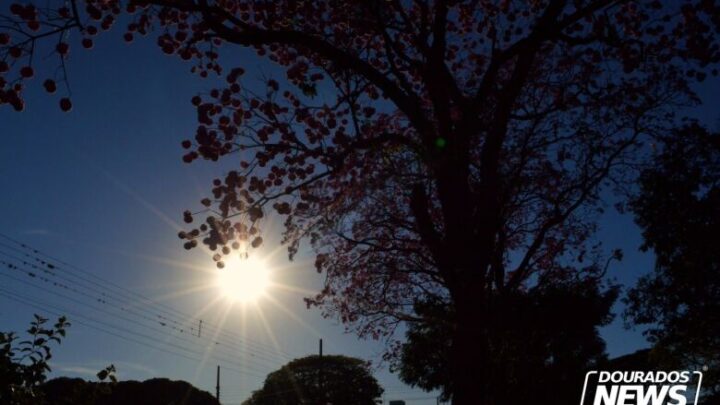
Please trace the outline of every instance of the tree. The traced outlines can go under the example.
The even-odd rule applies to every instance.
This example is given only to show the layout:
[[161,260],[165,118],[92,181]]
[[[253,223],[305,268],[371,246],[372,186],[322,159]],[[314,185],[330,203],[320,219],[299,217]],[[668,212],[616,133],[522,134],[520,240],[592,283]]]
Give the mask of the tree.
[[[528,2],[396,1],[324,1],[138,0],[70,0],[67,6],[12,5],[1,41],[3,62],[0,101],[23,110],[22,87],[33,75],[32,57],[37,41],[57,35],[56,54],[62,62],[68,55],[67,31],[80,31],[83,46],[90,48],[98,27],[109,30],[123,11],[134,14],[125,34],[126,41],[155,31],[162,51],[194,62],[193,70],[201,76],[225,73],[218,61],[222,44],[248,47],[286,69],[284,80],[267,79],[267,92],[257,94],[241,85],[242,67],[227,69],[227,86],[193,98],[200,121],[193,140],[184,141],[186,162],[240,155],[238,168],[215,180],[202,224],[179,234],[188,250],[202,243],[219,252],[213,257],[221,268],[225,254],[262,244],[260,222],[270,208],[286,218],[284,236],[291,258],[306,239],[316,251],[316,268],[327,276],[325,288],[307,304],[322,306],[327,316],[337,316],[362,336],[387,337],[403,322],[427,322],[412,310],[417,299],[444,301],[455,313],[450,366],[455,404],[495,404],[505,395],[485,383],[500,365],[492,361],[490,336],[507,296],[578,268],[591,269],[576,276],[593,279],[599,266],[574,266],[593,257],[590,242],[605,186],[627,181],[628,169],[642,159],[642,141],[674,125],[673,110],[696,101],[689,84],[712,73],[720,58],[717,34],[719,7],[715,1],[540,0]],[[333,89],[328,98],[317,98],[318,88]],[[57,91],[54,79],[44,84],[48,91]],[[198,214],[188,211],[183,215],[190,224]],[[70,110],[71,101],[63,97],[60,108]]]
[[321,404],[374,405],[379,401],[383,391],[371,374],[367,363],[359,359],[337,355],[320,357],[313,355],[291,361],[278,370],[268,375],[261,389],[255,392],[244,404],[249,405],[309,405]]
[[[502,327],[493,331],[491,349],[494,354],[492,360],[504,365],[492,368],[498,372],[489,383],[502,392],[507,403],[539,403],[574,404],[580,396],[585,373],[606,363],[605,345],[597,329],[607,324],[612,318],[610,311],[618,292],[617,286],[602,290],[595,282],[568,280],[564,283],[533,288],[510,297],[503,304],[512,310],[503,312],[506,321],[497,320]],[[449,372],[453,321],[448,308],[442,304],[425,302],[417,305],[416,313],[439,320],[433,323],[412,325],[406,334],[407,340],[401,347],[399,358],[394,359],[401,379],[408,384],[428,390],[441,389],[445,400],[453,393],[453,382]]]
[[703,383],[713,391],[718,389],[718,374],[714,372],[720,365],[720,338],[716,332],[720,327],[720,256],[717,251],[720,244],[720,134],[711,132],[692,122],[674,134],[663,137],[655,163],[642,172],[640,189],[631,205],[637,222],[643,230],[643,249],[652,251],[656,258],[654,271],[641,278],[625,299],[627,304],[626,317],[631,322],[649,327],[645,333],[654,347],[654,352],[659,352],[675,366],[697,368],[707,366],[711,370]]
[[46,382],[40,388],[44,394],[48,404],[57,405],[121,405],[128,404],[145,405],[168,404],[201,405],[218,405],[219,403],[210,393],[201,390],[184,381],[174,381],[163,378],[154,378],[143,381],[99,382],[93,382],[75,378],[59,377]]
[[60,317],[50,329],[44,326],[48,320],[36,314],[27,331],[27,340],[17,342],[18,336],[12,332],[0,332],[0,401],[4,404],[15,405],[34,404],[42,401],[42,396],[38,387],[46,380],[46,373],[51,370],[47,362],[52,358],[51,351],[51,343],[60,343],[65,334],[66,328],[70,325],[64,317]]

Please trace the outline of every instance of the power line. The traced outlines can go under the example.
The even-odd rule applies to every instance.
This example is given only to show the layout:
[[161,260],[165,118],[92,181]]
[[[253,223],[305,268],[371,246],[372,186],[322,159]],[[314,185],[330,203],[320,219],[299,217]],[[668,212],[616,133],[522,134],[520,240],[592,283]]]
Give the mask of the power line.
[[[5,272],[0,272],[0,276],[11,279],[32,287],[52,294],[62,298],[62,299],[73,302],[87,307],[90,306],[86,303],[76,299],[32,283],[4,273]],[[137,321],[121,315],[113,313],[103,308],[93,305],[89,307],[96,311],[118,318],[147,329],[153,332],[166,336],[166,331],[158,328],[138,323]],[[169,335],[174,338],[191,344],[199,345],[199,342],[179,336]],[[248,359],[240,357],[234,353],[227,353],[226,355],[247,363]],[[267,367],[266,370],[276,366],[274,364],[273,366],[260,364],[254,361],[256,365],[263,367]],[[183,350],[191,351],[193,350],[182,347]],[[211,345],[203,347],[207,350]],[[0,263],[5,262],[0,259]],[[24,272],[28,274],[32,273]]]
[[[0,237],[5,239],[20,247],[20,249],[0,242],[1,245],[22,253],[30,257],[29,252],[44,257],[44,259],[35,256],[34,258],[42,263],[48,263],[53,266],[53,269],[61,269],[75,277],[103,288],[111,287],[116,290],[116,294],[122,295],[133,301],[138,299],[142,301],[146,304],[150,304],[159,311],[171,316],[185,318],[190,321],[186,324],[193,325],[200,320],[192,315],[187,314],[160,302],[155,301],[148,297],[98,276],[92,272],[82,269],[17,240],[5,234],[0,233]],[[283,356],[285,360],[293,359],[292,355],[281,350],[261,342],[255,342],[250,339],[232,332],[225,331],[222,327],[206,322],[203,325],[211,331],[217,331],[219,335],[223,335],[232,339],[242,340],[257,347],[264,347],[264,350],[269,350]],[[92,280],[89,280],[86,275],[98,281],[102,284]],[[81,276],[76,273],[83,273],[85,276]],[[48,260],[55,262],[50,264]],[[189,329],[195,329],[191,325]],[[135,298],[129,298],[131,296]]]
[[[2,260],[0,262],[5,263],[8,268],[14,269],[23,272],[34,279],[38,279],[53,286],[66,289],[89,298],[94,302],[98,302],[105,305],[110,305],[107,300],[110,296],[101,291],[93,290],[105,298],[95,297],[83,291],[79,290],[73,286],[53,281],[39,273],[57,277],[57,275],[45,268],[29,263],[15,256],[6,253],[0,250],[0,254],[23,263],[18,266]],[[180,326],[179,328],[148,316],[144,315],[124,306],[122,301],[118,300],[120,310],[124,312],[136,315],[154,324],[159,324],[164,327],[170,328],[179,333],[190,334],[194,337],[196,336]],[[234,352],[233,347],[248,353],[253,357],[257,359],[262,359],[275,366],[278,360],[268,357],[261,352],[258,352],[248,348],[240,347],[215,340],[210,342],[223,348],[227,347],[230,351]],[[30,271],[26,266],[30,266],[38,272]],[[71,279],[70,283],[75,283]],[[117,309],[113,306],[110,307]]]
[[[60,260],[0,233],[0,237],[11,242],[6,244],[0,238],[0,262],[12,273],[16,271],[30,277],[22,279],[6,273],[0,266],[0,276],[5,277],[59,297],[61,302],[80,304],[82,309],[70,311],[0,287],[0,296],[57,316],[65,314],[72,316],[72,321],[116,338],[188,360],[203,363],[211,357],[221,362],[224,368],[235,373],[263,378],[269,367],[276,368],[293,357],[276,347],[256,342],[246,337],[223,330],[221,326],[214,325],[172,308],[73,265]],[[165,329],[171,329],[179,334],[169,333],[170,337],[192,346],[197,345],[203,349],[198,351],[184,345],[165,341],[165,346],[157,346],[157,338],[151,334],[169,335]],[[123,327],[77,312],[88,309],[103,315],[100,319],[128,322],[132,327]],[[241,340],[242,345],[224,343],[219,337]],[[201,345],[200,338],[213,335],[209,346]],[[254,358],[240,358],[233,347]],[[196,329],[191,324],[198,320],[197,336],[192,332]],[[71,293],[71,297],[54,290],[65,290]],[[258,363],[258,358],[267,361],[267,365]],[[182,334],[191,335],[193,339],[183,338]],[[230,389],[231,395],[242,395]],[[253,362],[256,366],[248,365],[248,361]],[[202,326],[205,333],[199,333]],[[223,349],[231,353],[222,353]],[[258,365],[263,371],[257,370]]]
[[[162,312],[172,317],[178,316],[157,307],[167,308],[171,311],[181,315],[182,317],[189,318],[189,322],[181,322],[165,316],[154,314],[160,319],[172,323],[183,329],[195,330],[191,325],[195,323],[196,319],[177,310],[120,286],[84,270],[55,258],[1,233],[1,237],[21,247],[20,248],[0,242],[0,245],[19,253],[30,259],[40,263],[44,272],[50,270],[49,274],[73,283],[79,283],[74,280],[70,280],[58,274],[56,270],[60,269],[65,273],[80,280],[81,284],[85,283],[84,287],[92,290],[104,296],[109,297],[121,302],[125,300],[136,301],[128,295],[139,297],[145,303],[150,303],[155,310]],[[290,355],[277,348],[264,344],[255,342],[248,338],[226,331],[219,327],[207,322],[202,323],[210,332],[215,331],[217,336],[223,335],[232,339],[242,341],[248,346],[242,348],[249,352],[263,353],[277,358],[281,358],[283,362],[292,359]],[[77,274],[78,271],[102,282],[102,284]],[[109,290],[108,286],[114,287],[115,291],[108,293],[102,290]],[[101,288],[101,290],[87,285],[88,283]],[[14,256],[16,260],[25,261]],[[32,266],[39,268],[31,263],[26,263]],[[47,260],[49,259],[57,263],[52,263]],[[75,271],[67,267],[73,267]],[[44,259],[37,256],[38,255],[44,257]]]
[[[171,350],[164,347],[158,346],[105,329],[105,327],[95,325],[94,323],[106,326],[111,329],[117,329],[124,333],[138,335],[143,339],[152,339],[154,338],[136,332],[123,329],[118,327],[83,315],[75,314],[72,321],[92,329],[105,333],[114,337],[160,351],[189,360],[203,363],[202,359]],[[36,300],[31,299],[4,289],[0,287],[0,296],[57,316],[74,312]],[[226,369],[245,375],[250,375],[256,377],[263,378],[264,376],[253,372],[232,367],[225,367]],[[228,364],[238,365],[237,364],[214,356],[215,359],[223,361]]]

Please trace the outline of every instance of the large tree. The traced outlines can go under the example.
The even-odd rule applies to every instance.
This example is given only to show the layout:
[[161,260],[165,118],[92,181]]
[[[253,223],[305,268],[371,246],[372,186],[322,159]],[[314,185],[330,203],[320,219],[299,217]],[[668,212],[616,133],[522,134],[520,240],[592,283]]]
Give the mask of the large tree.
[[321,357],[313,355],[291,361],[278,370],[269,374],[260,390],[255,391],[249,399],[245,401],[243,405],[304,405],[327,404],[365,405],[373,405],[381,401],[382,389],[370,372],[368,363],[358,359],[345,356],[334,355]]
[[[605,345],[597,329],[613,319],[610,312],[618,291],[617,287],[603,288],[595,281],[570,279],[548,285],[537,286],[525,291],[505,296],[502,304],[508,309],[499,314],[503,318],[496,320],[496,328],[490,332],[490,346],[494,365],[490,383],[496,391],[502,391],[504,403],[532,403],[575,404],[581,393],[585,373],[606,364]],[[416,313],[437,321],[430,323],[414,323],[408,328],[406,339],[396,357],[391,357],[402,381],[427,390],[440,389],[446,400],[452,395],[454,383],[449,370],[452,345],[453,314],[446,304],[437,302],[416,303]]]
[[[599,266],[576,265],[601,256],[587,243],[593,231],[603,185],[622,182],[627,168],[641,159],[643,141],[674,123],[673,110],[695,100],[688,82],[704,79],[720,59],[717,36],[719,5],[711,0],[675,2],[614,0],[458,1],[436,0],[288,1],[194,0],[69,0],[46,8],[47,2],[11,6],[0,41],[0,101],[23,109],[22,88],[34,74],[32,57],[38,41],[54,37],[57,56],[64,62],[69,49],[68,31],[80,32],[82,45],[90,48],[98,28],[109,29],[124,11],[134,14],[124,37],[128,39],[154,32],[162,51],[192,61],[198,75],[226,74],[227,86],[193,98],[200,124],[183,160],[235,158],[238,168],[215,180],[203,224],[180,234],[189,249],[202,242],[215,251],[218,264],[235,249],[262,244],[259,223],[270,207],[285,218],[285,239],[292,257],[304,239],[316,249],[316,268],[327,276],[324,290],[307,302],[341,319],[364,336],[387,336],[401,322],[427,322],[412,309],[418,298],[445,301],[455,312],[450,370],[454,382],[453,399],[456,404],[493,404],[503,396],[487,383],[498,364],[491,361],[490,334],[504,308],[505,296],[573,272],[578,278],[597,277]],[[242,85],[240,65],[223,70],[218,61],[225,44],[250,48],[286,69],[286,78],[268,80],[266,92],[254,92]],[[56,80],[43,83],[48,91],[56,92]],[[70,99],[62,98],[61,108],[70,110]],[[188,210],[184,218],[191,223],[195,216]]]
[[662,139],[658,146],[658,152],[655,164],[643,171],[639,190],[631,205],[638,223],[643,230],[643,249],[652,251],[656,258],[655,269],[640,279],[625,299],[627,304],[626,317],[635,324],[647,326],[645,333],[654,347],[654,351],[675,366],[701,369],[704,365],[710,370],[704,381],[706,394],[714,393],[720,401],[720,387],[717,369],[720,364],[720,338],[717,332],[720,328],[720,196],[720,135],[693,123]]

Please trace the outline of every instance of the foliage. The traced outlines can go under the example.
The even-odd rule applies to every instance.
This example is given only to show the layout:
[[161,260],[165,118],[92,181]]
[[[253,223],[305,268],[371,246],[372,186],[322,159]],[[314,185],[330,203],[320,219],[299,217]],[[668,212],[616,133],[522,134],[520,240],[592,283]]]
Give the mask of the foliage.
[[386,359],[391,361],[393,371],[398,371],[400,379],[408,384],[419,387],[427,391],[441,389],[444,399],[448,399],[452,391],[451,376],[449,371],[450,363],[452,329],[454,325],[450,308],[441,302],[428,302],[418,301],[415,305],[415,312],[424,318],[432,321],[410,324],[406,333],[406,339],[397,354],[393,353],[386,354]]
[[98,379],[102,382],[106,380],[107,379],[112,383],[117,383],[116,370],[115,365],[111,364],[97,373],[97,375]]
[[[509,403],[527,403],[531,402],[563,404],[576,403],[585,372],[605,362],[605,345],[597,330],[612,320],[610,311],[619,290],[614,286],[601,290],[597,284],[588,282],[568,282],[551,286],[537,287],[514,295],[501,304],[511,310],[502,312],[504,319],[497,323],[503,326],[494,331],[492,338],[493,360],[505,365],[495,367],[492,383]],[[441,389],[444,398],[448,399],[453,391],[449,367],[453,321],[448,307],[425,302],[419,305],[415,310],[436,322],[411,324],[406,335],[407,341],[402,344],[399,357],[393,361],[403,382],[428,390]]]
[[[444,1],[288,1],[266,2],[234,0],[74,0],[11,6],[0,42],[0,102],[23,110],[22,90],[34,75],[32,56],[39,41],[55,37],[54,54],[64,67],[75,31],[82,47],[91,48],[94,34],[112,27],[123,13],[132,14],[124,39],[154,33],[162,52],[191,62],[198,76],[223,75],[228,82],[192,99],[200,122],[182,160],[189,162],[236,156],[238,167],[215,181],[201,212],[184,212],[185,222],[203,221],[179,235],[189,250],[202,243],[213,251],[219,268],[225,256],[262,244],[261,221],[272,210],[285,218],[284,238],[292,258],[304,239],[316,250],[316,268],[327,276],[323,291],[306,302],[323,307],[326,315],[338,317],[362,336],[391,338],[399,323],[424,321],[414,310],[417,299],[444,302],[456,313],[450,370],[456,384],[453,395],[458,404],[503,402],[485,383],[500,364],[492,360],[490,336],[499,326],[491,314],[504,311],[500,303],[539,282],[552,284],[570,270],[591,281],[597,277],[602,251],[590,242],[602,204],[601,193],[608,184],[624,185],[633,175],[630,169],[643,160],[643,143],[675,124],[674,111],[697,101],[690,84],[717,73],[720,5],[711,0],[665,1],[557,0],[485,2]],[[267,78],[265,91],[253,91],[242,83],[242,66],[221,67],[220,56],[225,44],[250,48],[284,68],[285,78]],[[45,90],[57,92],[56,79],[67,86],[63,68],[59,77],[47,78]],[[59,104],[67,112],[73,105],[64,97]]]
[[714,372],[720,365],[720,338],[716,332],[720,327],[720,256],[717,251],[720,244],[720,134],[710,132],[696,124],[690,124],[675,133],[663,138],[655,164],[642,172],[640,191],[632,203],[637,222],[643,230],[643,249],[652,251],[657,258],[653,272],[641,278],[625,299],[627,305],[626,318],[632,323],[647,326],[646,335],[654,345],[654,351],[663,353],[678,365],[695,368],[710,367],[709,381],[720,381]]
[[198,389],[185,381],[174,381],[162,378],[150,379],[142,382],[134,381],[120,381],[116,383],[93,382],[75,378],[60,377],[49,381],[40,386],[49,404],[58,405],[124,405],[128,404],[141,405],[174,404],[199,405],[219,405],[218,401],[209,393]]
[[13,332],[0,332],[0,402],[7,404],[33,404],[41,401],[37,387],[46,380],[46,373],[51,370],[47,362],[52,358],[51,349],[51,343],[59,343],[66,333],[66,328],[70,325],[65,317],[58,318],[57,322],[49,328],[45,326],[47,319],[35,314],[27,332],[28,340],[17,341],[19,337]]
[[339,355],[325,356],[320,357],[313,355],[291,361],[280,369],[268,375],[262,388],[254,393],[244,404],[249,405],[306,405],[324,403],[351,405],[372,405],[377,404],[383,391],[369,371],[367,363],[359,359]]

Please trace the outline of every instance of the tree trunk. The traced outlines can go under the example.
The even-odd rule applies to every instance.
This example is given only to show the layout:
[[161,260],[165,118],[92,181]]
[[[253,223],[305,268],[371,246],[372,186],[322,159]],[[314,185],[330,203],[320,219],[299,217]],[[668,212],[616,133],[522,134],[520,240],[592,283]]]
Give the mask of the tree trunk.
[[457,324],[453,339],[451,358],[451,374],[453,386],[453,405],[495,405],[492,392],[492,367],[489,355],[488,324],[487,308],[484,302],[482,288],[475,291],[474,298],[466,296],[456,301]]

